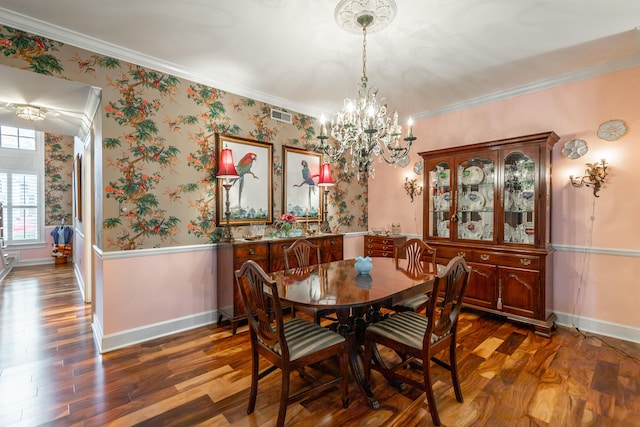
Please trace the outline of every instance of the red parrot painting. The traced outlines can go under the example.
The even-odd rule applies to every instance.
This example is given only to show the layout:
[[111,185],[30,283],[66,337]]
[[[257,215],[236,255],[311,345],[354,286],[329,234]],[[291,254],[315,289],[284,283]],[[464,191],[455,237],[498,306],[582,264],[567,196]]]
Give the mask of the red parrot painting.
[[238,193],[238,206],[241,207],[241,198],[244,185],[244,181],[245,175],[249,174],[256,179],[260,179],[251,171],[252,164],[257,160],[257,154],[249,152],[239,160],[236,166],[236,170],[239,176],[240,177],[233,182],[239,182]]

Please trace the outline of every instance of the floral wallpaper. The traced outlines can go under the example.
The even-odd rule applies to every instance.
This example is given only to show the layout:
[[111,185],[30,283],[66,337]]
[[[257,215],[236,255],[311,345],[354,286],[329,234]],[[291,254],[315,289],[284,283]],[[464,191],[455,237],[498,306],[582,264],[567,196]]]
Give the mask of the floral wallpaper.
[[[314,118],[291,111],[293,124],[270,120],[270,105],[113,58],[106,57],[9,27],[0,27],[0,64],[101,87],[103,115],[102,168],[103,208],[102,240],[105,251],[186,245],[215,241],[216,217],[216,160],[215,133],[232,135],[273,143],[273,217],[278,218],[282,211],[282,153],[284,144],[312,151],[317,145]],[[345,173],[342,165],[335,165],[332,171],[336,185],[329,190],[329,222],[336,232],[367,230],[366,183],[355,179],[355,174]]]
[[49,133],[45,133],[44,140],[45,151],[44,155],[45,159],[44,171],[45,175],[45,225],[59,225],[64,218],[65,224],[72,224],[72,208],[73,186],[72,182],[73,168],[74,136],[57,135]]

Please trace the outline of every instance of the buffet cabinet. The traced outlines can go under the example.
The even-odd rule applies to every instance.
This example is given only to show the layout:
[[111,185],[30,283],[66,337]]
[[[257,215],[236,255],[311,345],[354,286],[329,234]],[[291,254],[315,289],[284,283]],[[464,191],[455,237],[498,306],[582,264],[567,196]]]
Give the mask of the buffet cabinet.
[[364,255],[371,257],[387,257],[394,258],[394,246],[404,243],[406,240],[406,236],[398,235],[364,235]]
[[[217,280],[218,324],[226,318],[230,321],[234,335],[238,324],[247,318],[240,295],[235,282],[235,271],[239,269],[246,260],[256,261],[267,273],[284,269],[284,248],[292,245],[297,238],[285,238],[281,239],[250,241],[240,240],[230,243],[221,242],[216,244],[217,262]],[[343,259],[343,236],[335,234],[327,235],[310,236],[305,238],[320,247],[321,257],[321,262],[329,262]],[[290,267],[296,267],[295,257],[290,257]],[[315,258],[311,260],[312,264],[316,262]]]
[[551,225],[551,155],[553,146],[559,138],[554,132],[543,133],[419,153],[424,161],[424,207],[424,240],[437,250],[437,263],[444,264],[457,255],[462,255],[473,269],[464,300],[466,306],[502,315],[512,320],[533,325],[538,335],[549,336],[557,318],[552,311],[552,271],[553,251],[550,245]]

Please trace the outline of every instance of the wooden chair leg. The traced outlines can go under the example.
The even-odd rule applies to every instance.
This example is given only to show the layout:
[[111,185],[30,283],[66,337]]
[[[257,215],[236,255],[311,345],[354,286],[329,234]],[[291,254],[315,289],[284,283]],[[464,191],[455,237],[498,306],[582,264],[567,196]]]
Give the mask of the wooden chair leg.
[[290,372],[286,369],[282,369],[282,381],[280,401],[278,416],[276,426],[280,427],[284,425],[288,403],[289,392],[290,378]]
[[430,412],[433,423],[438,426],[441,425],[436,405],[431,379],[431,363],[427,360],[423,362],[424,371],[423,369],[425,391]]
[[350,379],[349,378],[349,369],[346,348],[339,356],[339,364],[342,377],[342,400],[343,408],[347,409],[349,404],[349,399],[348,388]]
[[251,380],[250,393],[247,411],[247,414],[250,414],[254,412],[256,402],[258,386],[259,376],[259,356],[256,352],[252,351],[252,367]]
[[453,385],[457,401],[461,403],[463,402],[463,397],[461,389],[457,367],[456,343],[455,340],[452,340],[450,348],[450,367]]

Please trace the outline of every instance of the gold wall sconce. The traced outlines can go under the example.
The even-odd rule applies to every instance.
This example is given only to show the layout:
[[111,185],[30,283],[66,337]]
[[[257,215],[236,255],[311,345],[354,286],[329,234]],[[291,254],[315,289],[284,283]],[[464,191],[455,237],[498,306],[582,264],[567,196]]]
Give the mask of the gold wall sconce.
[[603,159],[599,162],[591,163],[586,164],[587,168],[585,171],[585,175],[581,177],[574,177],[572,174],[569,178],[572,185],[577,188],[584,186],[593,188],[593,193],[595,197],[599,197],[597,194],[605,180],[608,173],[605,159]]
[[419,196],[422,192],[423,188],[423,186],[418,184],[417,178],[412,179],[408,179],[410,178],[406,176],[404,184],[404,188],[407,193],[411,199],[412,204],[415,196]]

